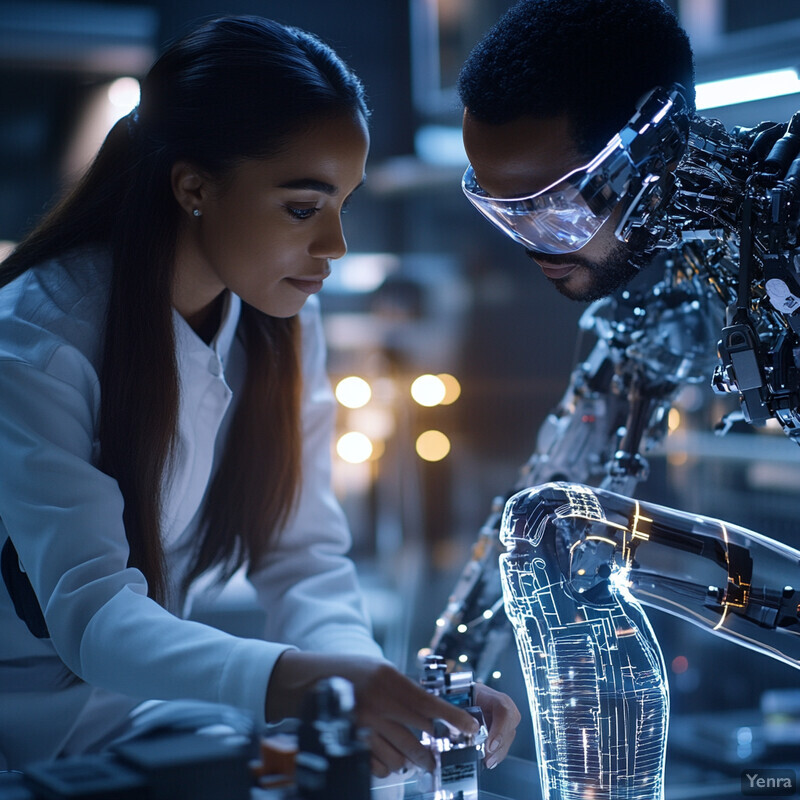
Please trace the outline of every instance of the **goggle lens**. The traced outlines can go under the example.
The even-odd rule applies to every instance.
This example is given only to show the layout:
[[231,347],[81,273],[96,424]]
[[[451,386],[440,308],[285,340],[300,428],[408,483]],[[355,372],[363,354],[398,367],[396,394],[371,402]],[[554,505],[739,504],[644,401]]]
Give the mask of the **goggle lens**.
[[517,242],[538,252],[553,254],[569,253],[580,249],[591,239],[610,215],[610,209],[599,216],[590,210],[577,188],[581,178],[586,174],[585,168],[571,173],[538,194],[519,198],[494,198],[483,191],[477,181],[471,164],[465,172],[462,182],[462,188],[467,198],[489,221]]
[[[671,163],[677,163],[685,151],[689,126],[689,113],[682,86],[675,84],[668,89],[656,87],[641,99],[634,114],[623,129],[613,137],[591,162],[569,173],[537,193],[522,197],[502,198],[489,196],[478,184],[472,166],[467,168],[462,181],[462,188],[469,201],[493,224],[516,241],[537,252],[556,254],[570,253],[580,249],[592,238],[622,200],[626,200],[615,234],[624,241],[634,225],[641,227],[665,198],[654,194]],[[639,215],[634,222],[633,211]]]

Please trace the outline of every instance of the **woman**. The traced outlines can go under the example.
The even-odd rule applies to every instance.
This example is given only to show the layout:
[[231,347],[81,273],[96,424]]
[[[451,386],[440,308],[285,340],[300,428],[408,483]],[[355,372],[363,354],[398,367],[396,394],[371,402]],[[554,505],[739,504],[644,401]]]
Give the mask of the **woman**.
[[[409,726],[429,729],[435,716],[467,731],[475,723],[466,713],[432,697],[383,661],[370,633],[347,549],[350,535],[329,487],[330,400],[316,293],[346,247],[339,216],[363,178],[368,148],[367,111],[360,82],[327,46],[307,33],[258,18],[233,17],[210,22],[169,48],[144,78],[139,108],[114,126],[84,179],[0,265],[0,532],[4,586],[0,589],[0,756],[10,768],[38,759],[99,750],[130,726],[129,712],[142,700],[188,698],[230,704],[269,721],[295,714],[306,690],[322,677],[339,674],[354,682],[359,720],[370,728],[374,772],[381,776],[410,763],[431,766]],[[209,573],[224,581],[243,565],[268,616],[263,640],[239,638],[181,618],[192,582]],[[498,761],[508,749],[518,717],[510,699],[481,689]]]

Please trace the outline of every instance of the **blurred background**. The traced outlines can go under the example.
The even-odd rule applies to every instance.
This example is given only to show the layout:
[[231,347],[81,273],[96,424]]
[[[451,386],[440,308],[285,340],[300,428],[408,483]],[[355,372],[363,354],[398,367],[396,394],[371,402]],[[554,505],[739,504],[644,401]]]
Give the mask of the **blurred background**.
[[[472,46],[510,4],[509,0],[228,0],[161,0],[93,3],[50,0],[0,1],[0,249],[22,237],[56,193],[76,179],[115,120],[137,104],[139,79],[163,45],[200,21],[223,13],[256,13],[312,30],[333,46],[364,80],[372,109],[372,146],[365,187],[356,195],[345,223],[350,253],[337,265],[321,296],[330,349],[329,368],[340,405],[334,457],[336,489],[353,526],[354,548],[379,638],[392,662],[412,672],[417,651],[428,644],[438,615],[467,559],[494,496],[510,489],[535,445],[537,429],[563,394],[574,365],[589,344],[580,340],[577,323],[584,306],[560,298],[518,247],[477,217],[458,187],[466,162],[460,138],[460,107],[453,88],[459,67]],[[639,497],[731,521],[800,548],[800,451],[786,439],[769,431],[735,430],[723,440],[709,433],[726,410],[704,384],[682,395],[666,447],[649,455],[651,474]],[[688,761],[687,751],[723,769],[753,756],[764,693],[798,685],[798,672],[653,611],[652,616],[671,674],[673,712],[671,758]],[[794,0],[671,0],[694,43],[699,83],[800,65],[800,5]],[[740,102],[721,100],[704,112],[729,126],[788,119],[800,105],[798,86],[783,96]],[[525,708],[527,703],[513,652],[490,679]],[[529,717],[521,727],[514,754],[534,757]],[[779,696],[780,713],[793,715],[791,693]],[[219,607],[197,608],[198,616],[218,621]],[[246,598],[230,595],[227,610],[245,608]]]

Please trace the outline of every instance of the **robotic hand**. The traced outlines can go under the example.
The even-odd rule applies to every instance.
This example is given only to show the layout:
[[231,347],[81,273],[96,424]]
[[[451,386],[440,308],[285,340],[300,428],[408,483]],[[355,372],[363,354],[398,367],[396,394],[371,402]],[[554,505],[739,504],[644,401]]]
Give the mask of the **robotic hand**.
[[[626,498],[648,474],[643,453],[664,439],[668,411],[682,386],[711,378],[714,391],[738,396],[741,411],[722,420],[717,432],[726,432],[735,416],[756,425],[774,417],[791,439],[800,442],[800,112],[786,125],[770,123],[727,131],[719,121],[688,115],[677,87],[654,91],[581,178],[576,196],[564,197],[581,213],[605,213],[597,198],[624,203],[616,234],[623,241],[643,232],[663,250],[664,277],[646,293],[624,290],[589,307],[580,324],[598,338],[592,353],[574,372],[564,398],[540,428],[536,449],[511,492],[496,499],[469,560],[437,623],[430,650],[468,668],[483,681],[511,637],[511,617],[526,678],[543,762],[570,768],[590,751],[610,757],[593,772],[599,797],[660,797],[662,792],[657,763],[663,758],[668,702],[660,651],[639,603],[656,606],[794,666],[800,666],[794,644],[797,625],[796,571],[800,555],[767,539],[722,523],[649,506],[644,513],[660,531],[644,548],[630,532],[634,501]],[[585,572],[595,584],[576,591],[571,556],[588,553],[580,536],[572,539],[578,549],[547,560],[547,586],[578,599],[577,606],[544,609],[535,578],[539,562],[531,555],[530,577],[511,571],[522,540],[501,528],[504,515],[546,516],[554,501],[535,488],[556,480],[587,485],[555,490],[564,509],[592,485],[598,509],[608,501],[626,536],[604,534],[606,553]],[[577,614],[590,632],[584,646],[605,652],[603,671],[594,673],[592,687],[608,690],[599,675],[612,676],[622,688],[627,670],[648,685],[648,703],[628,706],[622,717],[604,712],[594,718],[616,722],[604,732],[586,727],[595,738],[587,751],[564,735],[565,699],[549,695],[538,671],[568,662],[533,656],[555,637],[561,613]],[[526,241],[525,215],[531,210],[480,197],[466,179],[463,190],[488,220],[518,241]],[[543,785],[566,793],[570,780],[542,772]],[[655,739],[646,744],[640,731],[646,705]],[[650,768],[633,769],[632,754],[651,752]],[[585,604],[593,591],[602,594],[599,613]],[[621,647],[620,632],[630,628],[638,633]],[[577,513],[569,525],[595,525]],[[779,552],[781,571],[767,572]],[[640,794],[627,779],[647,782]],[[632,677],[628,701],[639,692]],[[610,769],[620,778],[610,789]],[[536,607],[545,615],[534,625]],[[629,622],[617,625],[614,612]],[[555,742],[566,751],[547,750]]]

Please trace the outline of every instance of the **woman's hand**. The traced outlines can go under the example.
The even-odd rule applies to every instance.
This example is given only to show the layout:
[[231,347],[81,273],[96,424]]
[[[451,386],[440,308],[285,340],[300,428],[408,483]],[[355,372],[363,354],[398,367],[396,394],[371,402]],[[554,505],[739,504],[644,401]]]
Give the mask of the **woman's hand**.
[[485,748],[485,766],[491,769],[506,757],[516,734],[516,730],[521,718],[520,713],[512,699],[507,695],[490,688],[484,684],[476,683],[475,688],[475,699],[478,706],[482,709],[488,729],[488,736]]
[[[467,712],[427,692],[388,663],[371,658],[298,652],[289,650],[280,657],[273,671],[268,688],[266,705],[267,721],[298,715],[303,696],[322,678],[336,676],[344,677],[354,685],[357,723],[369,729],[372,755],[372,772],[380,778],[414,764],[427,772],[435,768],[431,754],[419,741],[412,728],[434,734],[433,719],[441,719],[465,733],[472,734],[478,732],[478,724]],[[481,692],[486,701],[485,713],[492,732],[502,737],[499,751],[504,755],[513,737],[512,715],[499,693],[487,689],[488,694]]]

